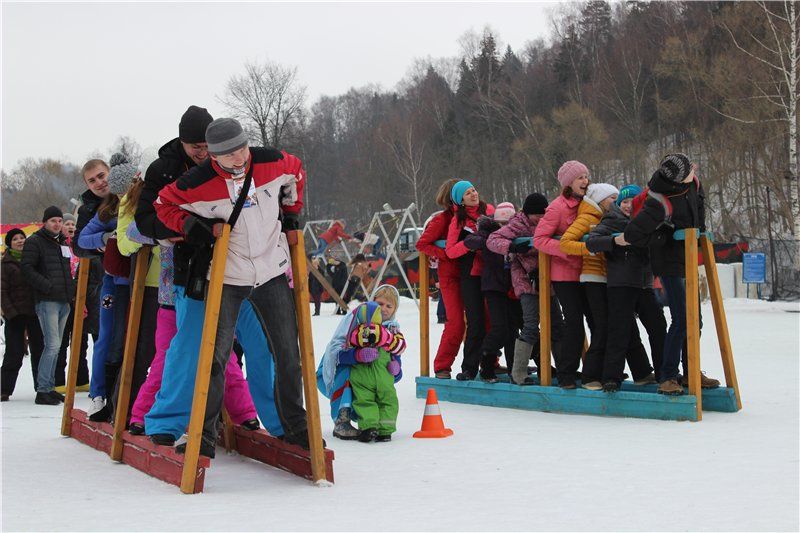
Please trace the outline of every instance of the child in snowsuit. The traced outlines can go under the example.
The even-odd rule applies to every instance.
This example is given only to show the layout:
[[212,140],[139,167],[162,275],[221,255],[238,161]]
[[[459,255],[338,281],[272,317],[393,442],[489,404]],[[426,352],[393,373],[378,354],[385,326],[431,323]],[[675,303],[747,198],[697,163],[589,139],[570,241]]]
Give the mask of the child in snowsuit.
[[[528,362],[532,356],[538,368],[540,349],[538,281],[538,252],[532,248],[532,241],[514,242],[516,238],[532,238],[537,224],[544,214],[548,204],[546,197],[538,193],[533,193],[526,198],[521,212],[514,215],[507,224],[489,236],[486,243],[487,248],[495,253],[503,255],[510,261],[512,286],[515,294],[521,303],[523,317],[523,325],[518,339],[515,344],[511,377],[512,383],[519,385],[534,385],[534,380],[528,376]],[[563,324],[560,307],[554,294],[551,298],[551,330],[552,352],[555,358],[560,346]]]
[[[331,417],[334,422],[333,436],[343,440],[356,440],[361,433],[351,425],[351,421],[357,421],[359,416],[353,405],[353,392],[350,381],[351,366],[356,363],[355,354],[356,350],[347,339],[357,324],[356,318],[358,307],[345,316],[335,331],[326,348],[317,370],[317,386],[324,396],[330,399]],[[399,301],[399,294],[396,288],[390,285],[381,285],[375,292],[374,302],[381,306],[382,312],[388,318],[382,322],[382,326],[395,333],[399,330],[399,324],[394,318]],[[402,371],[393,378],[396,383],[402,376]]]
[[366,443],[374,441],[382,442],[391,440],[391,434],[396,431],[396,421],[399,407],[396,392],[394,387],[395,377],[400,375],[401,369],[399,356],[404,351],[406,344],[402,334],[381,325],[383,321],[381,307],[377,302],[368,302],[359,306],[355,313],[355,323],[348,340],[355,349],[355,363],[350,370],[350,382],[353,392],[353,406],[359,417],[358,423],[361,433],[358,440]]

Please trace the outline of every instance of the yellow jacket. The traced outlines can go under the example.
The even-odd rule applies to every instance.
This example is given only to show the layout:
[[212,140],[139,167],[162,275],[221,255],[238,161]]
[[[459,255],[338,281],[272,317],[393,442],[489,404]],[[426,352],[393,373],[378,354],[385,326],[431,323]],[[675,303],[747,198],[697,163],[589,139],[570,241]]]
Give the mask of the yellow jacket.
[[579,206],[576,219],[564,233],[561,237],[559,244],[561,251],[569,255],[581,255],[583,260],[580,282],[599,282],[606,283],[606,264],[604,254],[592,255],[587,249],[585,243],[581,242],[581,238],[590,232],[593,226],[597,225],[602,217],[602,209],[593,201],[584,197]]
[[[132,241],[127,235],[128,226],[133,222],[133,213],[123,213],[127,202],[127,195],[120,200],[118,223],[117,221],[117,245],[121,254],[125,256],[129,256],[137,252],[142,246],[140,243]],[[153,246],[149,267],[145,283],[145,287],[158,287],[161,269],[160,250],[160,246]]]

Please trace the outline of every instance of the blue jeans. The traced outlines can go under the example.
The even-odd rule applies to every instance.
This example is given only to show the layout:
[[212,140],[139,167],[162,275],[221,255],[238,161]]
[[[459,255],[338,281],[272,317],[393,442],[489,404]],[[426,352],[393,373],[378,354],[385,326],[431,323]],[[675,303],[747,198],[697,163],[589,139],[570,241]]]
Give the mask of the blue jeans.
[[326,240],[325,240],[321,238],[318,241],[318,246],[316,250],[311,254],[314,256],[322,256],[326,250],[329,244]]
[[663,361],[660,376],[661,382],[676,378],[678,374],[678,367],[681,360],[681,354],[687,338],[686,309],[686,292],[685,277],[672,277],[662,276],[661,281],[666,295],[671,317],[671,322],[665,338]]
[[100,308],[99,315],[99,327],[98,336],[93,346],[90,381],[90,397],[106,397],[105,376],[105,364],[112,341],[114,329],[114,304],[115,286],[112,275],[104,274],[100,290],[99,303]]
[[41,301],[35,304],[35,310],[42,330],[44,341],[44,348],[39,362],[36,386],[36,391],[44,393],[52,391],[55,385],[55,371],[64,328],[70,312],[70,306],[68,302],[48,301]]

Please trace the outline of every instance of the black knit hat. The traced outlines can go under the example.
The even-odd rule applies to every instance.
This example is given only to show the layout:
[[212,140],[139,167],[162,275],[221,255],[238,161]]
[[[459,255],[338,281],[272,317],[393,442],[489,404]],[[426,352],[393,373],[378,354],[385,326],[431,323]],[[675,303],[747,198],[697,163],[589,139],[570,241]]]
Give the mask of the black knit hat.
[[14,236],[19,234],[25,236],[25,233],[19,228],[13,228],[6,233],[4,240],[5,244],[7,248],[11,248],[11,243]]
[[191,105],[183,115],[179,125],[179,137],[181,141],[188,143],[205,143],[205,137],[206,129],[213,120],[213,118],[206,109],[197,106]]
[[51,206],[46,208],[43,215],[42,222],[46,222],[50,219],[56,217],[61,218],[63,217],[63,213],[61,209],[55,206]]
[[691,171],[691,163],[689,159],[685,154],[679,153],[676,153],[665,156],[660,165],[660,172],[669,180],[678,183],[682,182],[688,176]]
[[545,196],[539,193],[532,193],[525,198],[522,210],[525,215],[538,214],[544,214],[546,209],[548,206],[548,201]]

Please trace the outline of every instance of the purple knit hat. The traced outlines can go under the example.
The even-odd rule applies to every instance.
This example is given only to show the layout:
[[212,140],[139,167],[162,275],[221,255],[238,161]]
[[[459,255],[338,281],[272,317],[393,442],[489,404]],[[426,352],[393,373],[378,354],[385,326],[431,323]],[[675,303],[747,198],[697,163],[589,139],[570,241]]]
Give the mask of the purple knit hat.
[[558,172],[558,181],[562,187],[569,187],[576,178],[584,174],[588,175],[590,170],[582,163],[576,160],[571,160],[564,163],[560,168]]

